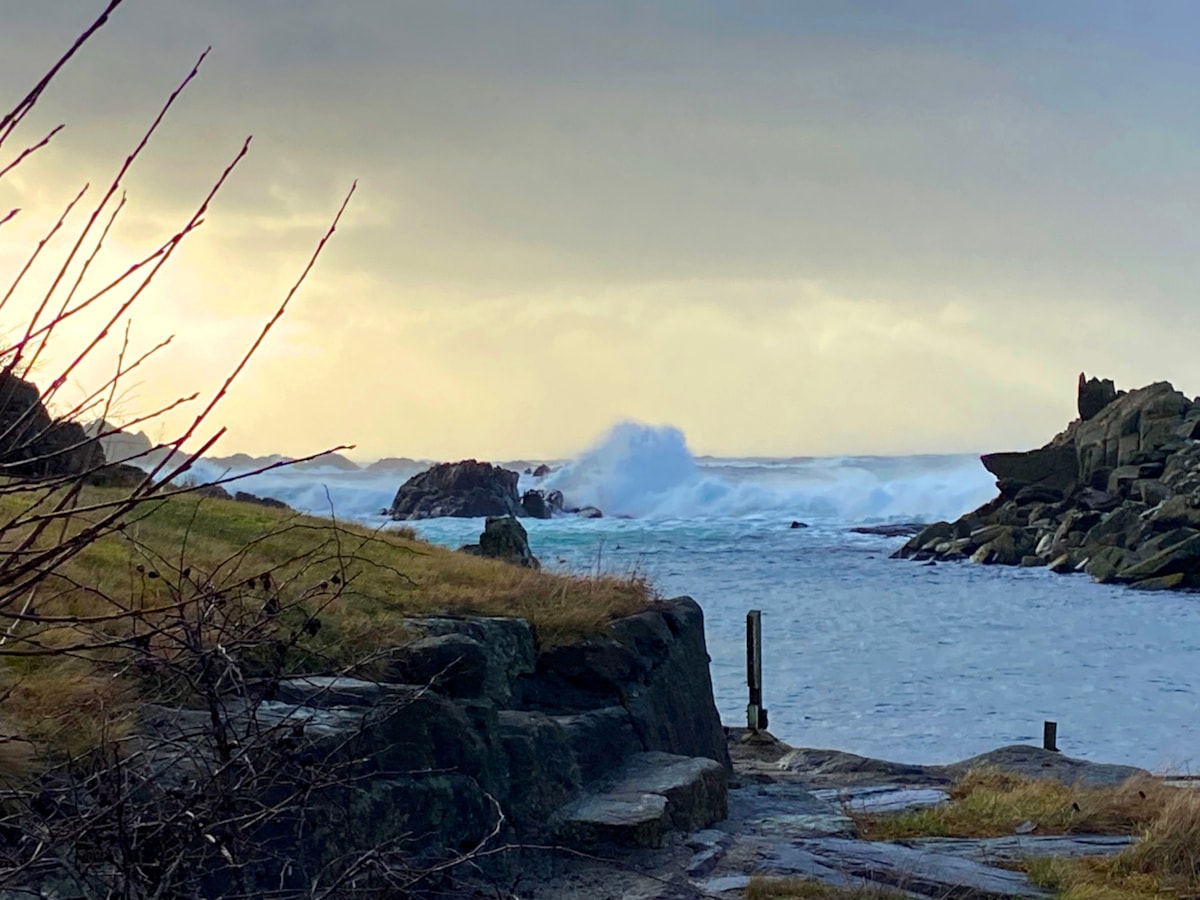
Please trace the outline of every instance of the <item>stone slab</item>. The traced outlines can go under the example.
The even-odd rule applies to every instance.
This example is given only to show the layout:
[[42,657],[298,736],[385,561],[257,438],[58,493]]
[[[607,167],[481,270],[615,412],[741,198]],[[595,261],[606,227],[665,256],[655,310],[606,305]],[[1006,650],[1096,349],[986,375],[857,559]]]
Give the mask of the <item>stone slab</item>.
[[838,838],[823,838],[776,843],[762,867],[773,873],[813,878],[833,885],[850,886],[864,881],[944,900],[1001,900],[1014,897],[1049,898],[1050,893],[1029,883],[1021,873],[989,866],[961,856],[887,843]]

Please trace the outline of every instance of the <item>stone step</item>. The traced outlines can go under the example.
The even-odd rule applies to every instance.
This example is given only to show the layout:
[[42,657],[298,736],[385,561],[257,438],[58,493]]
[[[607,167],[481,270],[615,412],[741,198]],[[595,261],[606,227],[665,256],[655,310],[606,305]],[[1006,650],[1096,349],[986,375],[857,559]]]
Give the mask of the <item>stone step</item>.
[[727,811],[727,772],[719,762],[701,757],[685,757],[656,751],[633,754],[619,769],[592,785],[559,812],[555,829],[559,839],[572,845],[589,847],[601,844],[648,847],[660,847],[665,833],[674,830],[691,832],[724,819]]

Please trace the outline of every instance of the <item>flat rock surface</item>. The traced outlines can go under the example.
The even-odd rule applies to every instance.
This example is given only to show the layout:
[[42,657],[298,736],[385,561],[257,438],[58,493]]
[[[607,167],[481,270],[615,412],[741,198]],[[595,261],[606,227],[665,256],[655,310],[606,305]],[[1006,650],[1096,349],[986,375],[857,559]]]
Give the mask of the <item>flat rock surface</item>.
[[1014,897],[1050,897],[1049,892],[1031,885],[1023,874],[987,865],[963,856],[889,843],[837,838],[824,838],[778,843],[767,860],[769,868],[780,874],[813,878],[828,883],[848,886],[865,882],[896,888],[927,896],[965,900],[985,900]]
[[[1077,760],[1034,747],[1006,747],[948,766],[920,766],[872,759],[834,750],[791,748],[764,733],[744,742],[744,730],[728,729],[734,772],[728,795],[728,817],[690,835],[664,832],[661,848],[598,851],[589,859],[562,859],[520,892],[520,897],[595,900],[697,900],[714,897],[741,898],[751,877],[808,877],[831,885],[882,888],[912,897],[960,900],[1052,896],[1009,867],[1021,859],[1048,856],[1111,856],[1130,844],[1132,838],[1090,835],[1053,836],[1030,834],[981,839],[922,838],[895,842],[859,841],[847,811],[893,812],[945,802],[949,785],[973,766],[994,765],[1020,774],[1088,784],[1115,784],[1143,770]],[[606,782],[610,792],[664,797],[681,777],[681,765],[646,754],[641,762]],[[613,816],[623,812],[613,797],[593,799],[595,812]],[[650,817],[656,809],[637,801],[622,810],[642,809]]]
[[1069,857],[1113,855],[1133,843],[1132,837],[1105,835],[1013,835],[1003,837],[979,839],[927,838],[907,840],[898,843],[923,851],[954,855],[990,864],[1003,864],[1025,859],[1050,856]]

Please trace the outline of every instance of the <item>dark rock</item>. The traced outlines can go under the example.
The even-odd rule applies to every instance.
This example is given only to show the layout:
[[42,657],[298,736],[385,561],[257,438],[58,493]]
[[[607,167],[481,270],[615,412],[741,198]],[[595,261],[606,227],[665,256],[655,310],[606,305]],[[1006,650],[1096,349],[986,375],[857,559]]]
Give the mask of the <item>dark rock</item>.
[[981,457],[984,467],[1001,481],[1009,483],[1012,497],[1020,490],[1022,486],[1037,485],[1069,491],[1079,479],[1079,470],[1074,448],[1067,446],[1048,446],[1040,449],[1024,452],[1008,452],[987,454]]
[[488,517],[477,545],[466,545],[459,550],[485,557],[498,559],[530,568],[540,568],[540,564],[531,551],[526,530],[516,518],[511,516]]
[[551,490],[546,494],[545,501],[547,508],[553,513],[560,513],[564,511],[564,496],[560,490]]
[[243,491],[237,491],[233,496],[234,501],[254,504],[271,508],[287,510],[292,509],[285,503],[277,499],[268,497],[262,497]]
[[552,512],[546,501],[545,493],[540,490],[529,490],[522,496],[521,504],[524,514],[532,518],[545,519],[551,518]]
[[103,466],[87,473],[84,480],[87,484],[98,487],[125,488],[135,488],[147,481],[148,475],[147,471],[136,466],[119,463]]
[[805,523],[799,521],[793,520],[790,525],[790,529],[802,529],[810,527]]
[[591,506],[586,506],[575,510],[574,509],[575,514],[582,518],[593,519],[598,519],[603,517],[602,511],[595,507]]
[[546,464],[539,464],[532,472],[533,477],[537,478],[541,478],[551,474],[554,470]]
[[83,474],[105,465],[106,460],[101,445],[77,422],[52,419],[46,409],[36,386],[9,373],[0,373],[0,475],[21,478],[45,478]]
[[890,537],[914,536],[921,533],[927,527],[922,523],[897,523],[871,526],[859,526],[848,529],[852,533]]
[[477,698],[483,696],[488,674],[488,656],[483,645],[462,632],[424,637],[397,651],[390,661],[388,678],[409,684],[428,685],[441,691],[451,698]]
[[1081,421],[1087,421],[1092,419],[1117,398],[1117,392],[1113,381],[1107,379],[1101,380],[1096,378],[1086,379],[1085,374],[1081,372],[1079,377],[1078,386],[1077,407]]
[[442,463],[412,477],[400,487],[392,503],[390,514],[395,519],[418,519],[440,517],[487,517],[518,516],[523,512],[517,491],[518,473],[475,460],[466,460],[458,463]]
[[1022,488],[1015,493],[1014,500],[1019,505],[1024,505],[1038,503],[1058,503],[1064,499],[1063,490],[1046,485],[1034,484]]
[[1077,492],[1074,499],[1076,503],[1081,509],[1099,512],[1105,512],[1114,509],[1121,504],[1121,497],[1107,492],[1090,487],[1086,487]]
[[1119,572],[1119,579],[1127,581],[1137,581],[1177,574],[1191,574],[1200,571],[1200,533],[1167,548],[1142,561],[1128,567]]
[[1077,571],[1077,562],[1068,554],[1064,553],[1057,557],[1050,563],[1048,567],[1050,571],[1056,574],[1069,574]]
[[1104,546],[1127,547],[1132,548],[1141,542],[1144,525],[1142,518],[1145,506],[1131,502],[1117,508],[1102,516],[1101,520],[1085,534],[1082,546],[1089,547]]
[[612,845],[660,847],[664,833],[672,829],[688,832],[705,827],[726,817],[726,768],[708,758],[691,758],[659,752],[635,754],[622,767],[562,811],[557,829],[558,835],[574,844],[585,846]]
[[193,489],[191,492],[201,497],[212,499],[229,500],[233,499],[227,490],[221,485],[210,484],[208,485],[201,485]]
[[1100,583],[1110,583],[1116,581],[1118,573],[1129,565],[1135,559],[1130,550],[1114,546],[1105,546],[1097,549],[1084,566],[1084,571],[1096,581]]

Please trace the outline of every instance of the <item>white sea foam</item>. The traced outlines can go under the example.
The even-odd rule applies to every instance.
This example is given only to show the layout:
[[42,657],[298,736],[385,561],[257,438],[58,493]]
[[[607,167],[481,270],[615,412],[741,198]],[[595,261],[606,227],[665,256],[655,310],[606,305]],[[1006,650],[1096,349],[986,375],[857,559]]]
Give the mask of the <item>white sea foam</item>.
[[[650,519],[736,518],[784,516],[858,522],[882,520],[952,518],[984,502],[995,492],[992,479],[973,455],[759,459],[694,458],[680,429],[623,422],[613,427],[589,449],[542,480],[523,475],[520,486],[562,490],[568,506],[598,506],[606,515]],[[228,486],[232,489],[280,499],[299,511],[362,520],[377,518],[379,510],[389,506],[400,484],[420,469],[416,465],[409,471],[348,471],[337,468],[282,468],[245,477]],[[245,474],[202,459],[188,476],[199,481]]]
[[697,460],[688,449],[684,434],[677,429],[624,422],[613,427],[598,443],[542,482],[546,488],[561,490],[569,506],[596,506],[608,514],[641,518],[740,517],[763,515],[788,515],[859,521],[886,519],[937,519],[957,516],[987,500],[994,492],[994,481],[973,455],[937,456],[798,458],[787,460]]

